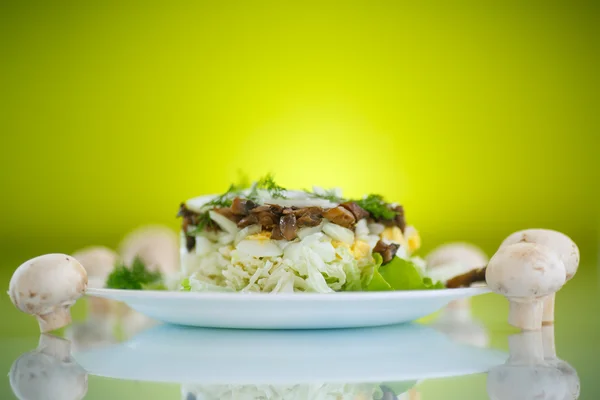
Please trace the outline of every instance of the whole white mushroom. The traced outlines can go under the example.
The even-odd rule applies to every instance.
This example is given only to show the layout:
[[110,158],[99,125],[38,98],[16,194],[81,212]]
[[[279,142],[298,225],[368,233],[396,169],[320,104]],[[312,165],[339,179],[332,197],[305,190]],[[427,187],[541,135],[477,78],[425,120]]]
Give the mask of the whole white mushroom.
[[139,228],[131,232],[124,238],[119,247],[123,262],[127,265],[131,265],[136,257],[140,258],[149,270],[154,271],[158,270],[164,274],[171,274],[179,271],[179,239],[176,233],[172,230],[164,226],[147,226]]
[[[109,248],[102,246],[92,246],[76,251],[73,255],[82,265],[86,270],[88,277],[88,287],[99,288],[104,287],[107,277],[113,270],[119,259],[118,254]],[[117,302],[107,299],[92,297],[88,297],[87,300],[89,307],[90,316],[94,318],[110,318],[114,317],[119,306]]]
[[57,399],[72,400],[78,400],[84,398],[88,390],[87,373],[71,356],[69,341],[42,333],[39,340],[38,348],[21,356],[13,363],[9,375],[10,385],[16,397],[22,400],[53,400]]
[[[573,240],[566,235],[557,231],[545,229],[528,229],[513,233],[504,240],[500,247],[508,246],[517,243],[535,243],[543,245],[549,248],[556,253],[564,264],[566,272],[566,281],[572,279],[577,271],[580,258],[580,253],[578,247]],[[555,294],[553,293],[545,298],[544,303],[543,324],[554,323]]]
[[542,325],[543,305],[543,298],[559,290],[565,282],[566,276],[564,263],[560,259],[555,252],[545,246],[533,243],[519,243],[501,247],[489,262],[486,272],[486,281],[491,290],[507,297],[510,303],[510,309],[508,321],[511,325],[526,330],[540,329]]
[[81,249],[73,253],[72,256],[80,262],[87,272],[90,287],[103,287],[105,281],[108,276],[113,270],[119,260],[119,256],[115,251],[103,246],[94,246]]
[[65,254],[49,254],[34,258],[20,265],[14,273],[11,279],[9,289],[9,295],[13,303],[19,310],[37,317],[41,331],[48,332],[68,325],[71,321],[70,308],[85,292],[88,280],[86,272],[82,265],[73,257]]

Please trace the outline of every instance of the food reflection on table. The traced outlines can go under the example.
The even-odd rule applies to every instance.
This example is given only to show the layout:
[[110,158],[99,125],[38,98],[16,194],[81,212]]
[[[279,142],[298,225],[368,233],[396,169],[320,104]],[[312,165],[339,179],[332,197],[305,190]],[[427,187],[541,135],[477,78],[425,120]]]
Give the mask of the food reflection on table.
[[526,331],[509,337],[510,356],[505,364],[493,368],[488,372],[487,387],[488,394],[491,400],[528,400],[561,399],[578,399],[580,392],[580,383],[576,372],[572,366],[556,357],[554,341],[554,326],[545,326],[542,330]]
[[439,315],[429,326],[447,335],[453,340],[457,342],[467,344],[478,347],[487,347],[489,344],[489,334],[487,329],[484,324],[472,315],[470,302],[456,301],[451,303],[441,311]]
[[84,398],[88,389],[88,373],[71,357],[71,343],[67,340],[46,334],[41,334],[37,349],[23,354],[13,363],[9,375],[10,385],[16,397],[21,400],[49,400],[53,399],[76,400]]
[[256,400],[260,399],[281,400],[329,399],[334,400],[419,400],[419,395],[417,389],[408,387],[411,383],[397,382],[399,383],[352,383],[348,384],[340,383],[324,383],[277,385],[181,385],[181,400]]
[[[203,382],[193,383],[194,378],[201,378],[195,371],[183,377],[182,372],[192,364],[178,369],[169,363],[175,359],[163,358],[168,368],[177,369],[169,379],[183,378],[179,381],[182,400],[236,399],[241,400],[275,399],[396,400],[430,400],[419,393],[420,381],[412,379],[400,380],[360,381],[356,374],[346,383],[341,379],[319,381],[316,374],[307,374],[308,381],[293,384],[293,378],[289,376],[289,384],[284,382],[282,373],[264,376],[251,373],[257,382],[236,382],[240,369],[235,370],[229,383],[226,374],[217,372]],[[53,399],[83,399],[88,390],[88,372],[84,369],[85,363],[78,363],[79,352],[100,351],[116,346],[116,339],[109,325],[93,319],[72,326],[65,333],[72,341],[42,333],[37,348],[20,356],[13,364],[8,377],[16,398],[32,400]],[[576,370],[557,356],[554,335],[554,326],[544,326],[542,330],[522,332],[509,337],[509,359],[469,352],[463,353],[479,366],[496,359],[483,371],[488,371],[487,390],[491,400],[561,399],[578,399],[580,391],[580,383]],[[167,347],[173,353],[189,353],[193,358],[198,352],[186,342],[195,339],[233,341],[231,355],[250,341],[257,344],[271,342],[279,355],[285,346],[299,343],[297,338],[304,337],[303,346],[317,343],[317,336],[323,338],[327,333],[317,331],[313,341],[309,332],[290,332],[291,336],[286,338],[283,332],[258,332],[180,328],[173,326],[158,326],[144,332],[144,337],[134,338],[132,343],[137,351],[144,349],[145,356],[155,352],[157,358]],[[341,335],[338,344],[356,349],[353,343],[359,336],[370,335],[384,341],[396,337],[404,340],[413,340],[416,336],[425,337],[425,341],[436,348],[436,352],[449,350],[448,355],[453,356],[452,346],[443,344],[440,334],[429,328],[416,326],[410,327],[397,326],[360,330],[345,330],[350,336],[344,337],[342,331],[327,334]],[[126,368],[113,363],[115,357],[106,357],[107,365],[114,370]],[[434,364],[432,359],[413,363],[414,367],[424,372],[423,362]],[[289,366],[289,356],[269,359]],[[225,363],[215,359],[212,365],[223,372]],[[412,371],[396,361],[400,375]],[[122,364],[129,356],[116,347]],[[282,369],[281,365],[266,369],[263,364],[264,372]],[[388,352],[397,360],[399,353],[392,349]],[[157,371],[157,366],[150,365],[146,372]],[[176,343],[167,341],[175,335]],[[374,369],[360,369],[365,373]],[[205,351],[211,344],[204,343]],[[359,351],[358,356],[368,353]],[[251,339],[245,335],[255,335]],[[273,383],[267,382],[271,376]]]

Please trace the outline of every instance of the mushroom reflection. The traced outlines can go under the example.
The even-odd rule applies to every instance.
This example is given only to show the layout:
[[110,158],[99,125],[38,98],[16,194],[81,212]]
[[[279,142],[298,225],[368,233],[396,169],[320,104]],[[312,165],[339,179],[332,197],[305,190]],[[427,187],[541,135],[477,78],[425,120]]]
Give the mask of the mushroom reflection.
[[579,379],[574,369],[567,363],[557,358],[554,349],[553,326],[547,326],[542,330],[525,332],[509,337],[510,356],[505,364],[495,367],[489,371],[487,381],[487,390],[491,400],[512,400],[577,399],[579,395]]
[[41,334],[37,349],[24,354],[13,363],[9,374],[10,384],[16,397],[22,400],[51,400],[55,399],[74,400],[82,399],[87,394],[87,372],[71,358],[70,344],[68,340],[45,334]]
[[489,336],[488,331],[482,322],[472,316],[470,304],[462,302],[453,302],[441,311],[438,318],[429,326],[447,335],[454,341],[478,347],[487,347],[489,344]]

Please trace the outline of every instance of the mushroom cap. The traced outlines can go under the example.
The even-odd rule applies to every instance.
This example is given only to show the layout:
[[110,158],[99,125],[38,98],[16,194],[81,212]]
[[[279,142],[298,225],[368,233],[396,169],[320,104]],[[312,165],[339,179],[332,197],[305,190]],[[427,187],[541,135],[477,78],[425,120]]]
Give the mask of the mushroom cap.
[[561,373],[569,391],[570,397],[565,397],[565,399],[578,399],[580,395],[580,379],[577,373],[576,369],[566,362],[560,359],[550,360],[551,361],[546,360],[548,364],[558,369]]
[[149,270],[158,270],[164,273],[171,273],[179,270],[179,239],[176,233],[170,229],[164,226],[145,226],[137,229],[128,234],[123,240],[120,245],[120,253],[126,265],[130,265],[136,257],[140,257]]
[[454,243],[449,243],[438,247],[428,254],[426,258],[427,266],[430,268],[451,264],[459,264],[469,268],[470,269],[484,267],[488,261],[488,256],[478,247],[469,243],[458,242]]
[[432,280],[445,282],[454,277],[467,273],[476,268],[480,268],[487,265],[488,259],[487,255],[480,249],[476,246],[468,243],[459,242],[442,245],[427,255],[426,262],[428,274]]
[[9,294],[14,305],[23,312],[36,315],[44,315],[50,313],[58,306],[68,308],[80,297],[84,294],[88,281],[86,272],[82,265],[73,257],[65,254],[46,254],[27,261],[17,268],[10,281]]
[[572,239],[566,235],[557,231],[545,229],[528,229],[513,233],[504,240],[500,247],[502,247],[518,243],[537,243],[545,246],[556,252],[565,265],[567,275],[566,280],[570,280],[575,274],[579,265],[580,255],[578,247]]
[[538,298],[556,292],[564,285],[566,277],[565,266],[556,253],[545,246],[533,243],[519,243],[508,246],[501,247],[491,259],[486,270],[486,281],[491,290],[509,297],[518,298]]
[[[86,371],[68,354],[61,356],[48,352],[38,349],[24,354],[13,363],[9,375],[10,384],[16,397],[23,400],[37,399],[42,400],[63,399],[67,400],[71,399],[76,400],[84,398],[88,388]],[[63,339],[53,338],[57,340],[64,341]]]
[[86,270],[89,277],[98,277],[104,279],[112,272],[119,257],[117,253],[107,247],[101,246],[93,246],[84,248],[72,254],[72,256],[80,262]]
[[487,380],[487,392],[491,400],[523,400],[566,399],[569,392],[566,383],[562,377],[559,370],[550,366],[544,364],[536,365],[509,365],[507,364],[492,368],[488,373]]

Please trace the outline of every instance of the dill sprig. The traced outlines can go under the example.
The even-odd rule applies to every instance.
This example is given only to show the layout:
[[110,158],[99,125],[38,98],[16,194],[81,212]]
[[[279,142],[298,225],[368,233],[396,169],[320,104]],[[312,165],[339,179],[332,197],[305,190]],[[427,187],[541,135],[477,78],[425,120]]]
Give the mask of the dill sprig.
[[275,183],[274,176],[270,173],[269,173],[261,178],[252,185],[251,190],[248,196],[247,195],[248,199],[255,201],[258,199],[258,190],[260,189],[268,191],[270,195],[274,198],[286,198],[283,192],[287,189]]
[[389,204],[384,201],[382,196],[377,194],[371,194],[359,200],[355,200],[356,203],[365,210],[369,212],[373,217],[377,219],[381,219],[390,220],[396,218],[397,212],[389,208]]
[[240,194],[241,189],[235,184],[231,184],[227,191],[208,202],[203,205],[203,208],[226,207],[230,207],[232,204],[233,198]]
[[341,203],[346,201],[347,200],[337,195],[335,189],[325,189],[324,188],[323,193],[316,193],[312,191],[306,189],[304,190],[310,197],[314,198],[318,198],[327,200],[334,203]]
[[205,230],[213,228],[216,226],[215,222],[210,218],[209,209],[197,215],[197,225],[194,226],[194,229],[186,233],[189,236],[193,236],[202,232]]

